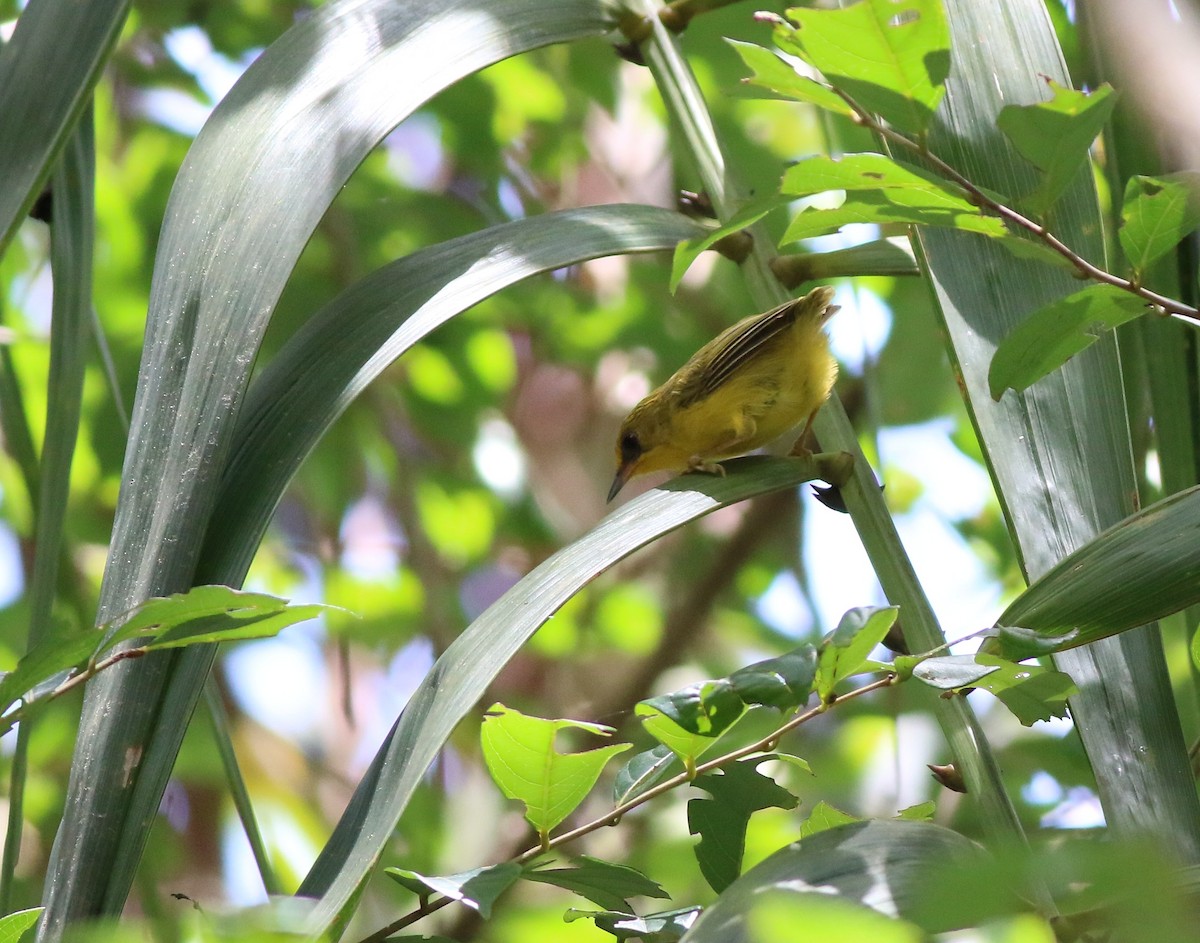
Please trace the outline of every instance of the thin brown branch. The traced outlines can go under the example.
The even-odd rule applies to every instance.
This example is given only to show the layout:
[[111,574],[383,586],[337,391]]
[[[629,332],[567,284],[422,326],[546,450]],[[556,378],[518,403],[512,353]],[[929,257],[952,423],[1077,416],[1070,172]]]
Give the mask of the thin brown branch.
[[834,85],[833,90],[853,109],[857,122],[886,140],[920,157],[937,172],[965,190],[973,203],[999,217],[1014,227],[1027,231],[1069,262],[1082,277],[1119,288],[1140,297],[1164,312],[1200,322],[1200,309],[1153,291],[1130,279],[1124,278],[1095,265],[1080,255],[1054,235],[1046,226],[1028,218],[1016,210],[990,196],[967,177],[928,148],[927,144],[913,140],[880,122],[851,96]]
[[[824,703],[798,714],[764,738],[696,766],[693,774],[684,772],[662,782],[587,823],[555,837],[544,846],[539,844],[510,859],[519,864],[524,864],[555,848],[559,847],[600,829],[618,824],[624,815],[655,798],[676,788],[687,785],[698,775],[751,756],[772,750],[783,735],[820,715],[832,707],[895,684],[898,680],[896,675],[890,674],[837,697],[829,703]],[[402,930],[448,905],[454,899],[445,897],[431,897],[422,901],[419,907],[388,925],[361,939],[357,943],[381,943],[397,931]]]

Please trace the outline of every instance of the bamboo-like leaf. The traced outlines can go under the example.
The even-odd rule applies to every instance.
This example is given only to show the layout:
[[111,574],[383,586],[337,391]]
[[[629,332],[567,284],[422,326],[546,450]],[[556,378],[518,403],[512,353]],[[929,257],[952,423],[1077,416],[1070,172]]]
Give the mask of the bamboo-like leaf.
[[233,449],[206,543],[201,569],[204,580],[231,584],[241,580],[285,486],[324,432],[371,380],[408,348],[458,312],[527,277],[600,256],[663,250],[702,231],[699,225],[672,211],[633,205],[610,205],[561,211],[493,227],[415,253],[376,271],[329,302],[288,342],[252,386],[237,428]]
[[[102,622],[150,597],[190,587],[233,438],[233,423],[268,319],[303,246],[351,172],[397,123],[441,89],[488,64],[537,46],[601,33],[612,25],[606,0],[501,0],[477,7],[447,6],[434,0],[334,0],[298,22],[255,61],[213,113],[194,143],[173,188],[158,249],[133,425],[98,618]],[[42,937],[57,940],[73,917],[121,911],[188,718],[202,689],[207,662],[160,654],[107,671],[87,692],[63,819],[49,863]],[[163,691],[172,671],[182,679],[165,701]]]
[[1012,602],[998,620],[1001,625],[1018,625],[1051,637],[1072,630],[1069,648],[1139,626],[1200,602],[1200,485],[1162,500],[1113,527],[1055,565]]
[[54,161],[77,122],[124,23],[130,0],[97,0],[80,4],[71,0],[44,0],[24,6],[10,40],[0,45],[0,182],[0,256],[38,195],[41,184],[48,179]]
[[[1131,513],[1136,489],[1121,378],[1110,334],[1022,393],[992,401],[985,370],[1000,340],[1030,312],[1077,289],[1077,283],[1057,270],[1007,257],[990,243],[927,229],[920,237],[973,417],[1026,573],[1035,580],[1071,552]],[[1071,703],[1072,715],[1091,760],[1108,824],[1120,833],[1147,832],[1158,836],[1180,861],[1200,861],[1200,812],[1156,629],[1133,631],[1058,655],[1055,661],[1081,689]],[[982,187],[1030,192],[1036,184],[1033,167],[1012,150],[993,122],[1004,104],[1037,102],[1045,96],[1043,74],[1069,85],[1050,20],[1040,0],[1000,0],[988,4],[951,0],[947,4],[956,58],[945,101],[929,147]],[[1088,258],[1103,258],[1100,215],[1091,183],[1080,175],[1055,207],[1055,233]],[[1005,42],[978,42],[979,37],[1002,37]]]
[[684,935],[682,943],[749,943],[754,939],[747,922],[759,901],[772,892],[788,895],[825,894],[865,904],[887,915],[903,917],[920,911],[919,902],[926,891],[921,882],[933,867],[945,867],[954,862],[969,869],[983,854],[968,838],[941,826],[904,820],[876,821],[843,824],[822,830],[778,851],[734,881],[713,905],[707,907],[690,931]]
[[320,896],[308,929],[314,935],[326,933],[356,894],[377,859],[409,799],[458,722],[471,710],[497,673],[528,638],[576,591],[612,564],[665,533],[725,505],[812,479],[816,465],[805,460],[750,457],[727,462],[727,477],[684,475],[621,506],[582,538],[547,559],[479,617],[447,648],[413,695],[358,788],[335,831],[300,888],[300,895]]

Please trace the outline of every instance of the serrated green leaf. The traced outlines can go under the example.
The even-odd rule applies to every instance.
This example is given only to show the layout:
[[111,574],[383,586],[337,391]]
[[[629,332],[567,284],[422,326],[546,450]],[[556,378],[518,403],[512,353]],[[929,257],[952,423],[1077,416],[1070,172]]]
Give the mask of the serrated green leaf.
[[398,883],[422,897],[435,893],[458,901],[476,910],[485,918],[490,916],[492,906],[498,897],[522,876],[522,867],[514,862],[504,862],[499,864],[447,876],[426,876],[414,871],[394,867],[385,869],[385,873]]
[[1157,176],[1136,175],[1127,182],[1122,205],[1119,237],[1122,248],[1135,274],[1140,276],[1153,263],[1170,251],[1200,225],[1200,202],[1197,198],[1200,176],[1195,171]]
[[797,797],[757,770],[765,758],[756,757],[736,762],[697,777],[692,784],[709,793],[711,798],[695,798],[688,801],[688,830],[701,839],[694,849],[701,872],[711,887],[720,894],[740,874],[747,827],[752,813],[767,808],[791,809],[797,805]]
[[610,911],[629,911],[629,899],[636,897],[666,899],[670,897],[660,885],[636,869],[581,855],[570,868],[539,868],[525,871],[522,876],[525,880],[556,886],[577,894]]
[[800,835],[802,839],[836,827],[859,822],[859,818],[843,811],[821,800],[814,807],[801,826]]
[[1056,300],[1032,313],[1002,340],[992,359],[988,375],[988,385],[992,398],[997,402],[1006,390],[1022,391],[1057,369],[1115,327],[1147,313],[1147,302],[1112,285],[1094,284],[1064,298]]
[[648,789],[682,769],[679,759],[673,750],[665,744],[661,743],[650,750],[636,754],[618,773],[614,782],[614,805],[621,805],[637,797]]
[[727,42],[733,47],[753,73],[751,77],[743,79],[745,83],[774,92],[781,98],[811,103],[828,111],[849,117],[854,114],[848,103],[829,87],[807,76],[800,75],[792,66],[770,51],[758,45],[726,38]]
[[970,201],[967,191],[933,173],[914,166],[901,164],[881,154],[871,153],[854,153],[836,157],[817,156],[798,161],[785,170],[779,192],[795,197],[835,190],[874,192],[884,190],[895,205],[934,209],[940,208],[958,213],[981,215],[979,207]]
[[315,604],[292,606],[285,600],[266,594],[239,591],[226,586],[210,585],[193,588],[187,592],[152,599],[136,609],[131,617],[114,629],[109,629],[100,652],[106,652],[123,642],[135,639],[146,639],[142,646],[148,651],[200,643],[268,637],[291,625],[316,617],[331,607]]
[[797,707],[805,703],[810,695],[817,668],[817,650],[811,645],[805,644],[791,652],[747,666],[736,671],[728,677],[728,682],[741,701],[748,706],[769,706],[784,711]]
[[927,129],[942,98],[950,64],[950,35],[941,0],[865,0],[840,9],[790,8],[786,15],[798,28],[780,27],[775,30],[775,41],[784,51],[796,54],[820,71],[831,84],[849,93],[863,108],[881,115],[896,128],[919,136]]
[[852,675],[862,671],[871,651],[880,644],[897,617],[897,607],[860,607],[847,611],[820,650],[816,680],[816,689],[819,697],[826,702],[830,699],[837,684]]
[[745,706],[728,680],[719,679],[696,683],[678,691],[648,699],[641,703],[663,714],[685,731],[710,738],[719,736],[742,716]]
[[1078,692],[1071,678],[1065,673],[1041,666],[1016,664],[993,656],[981,654],[973,656],[984,665],[994,664],[998,670],[989,673],[974,684],[975,687],[987,690],[1000,699],[1024,726],[1031,726],[1035,721],[1067,716],[1067,699]]
[[1038,215],[1045,214],[1064,193],[1087,160],[1089,148],[1108,120],[1115,103],[1112,87],[1105,83],[1089,93],[1076,91],[1049,80],[1052,99],[1031,105],[1008,105],[1000,111],[997,121],[998,126],[1023,156],[1045,173],[1038,186],[1021,201]]
[[595,735],[608,736],[614,732],[612,728],[597,724],[561,719],[554,720],[531,717],[497,703],[487,710],[481,730],[482,753],[492,778],[507,797],[521,801],[525,805],[527,819],[543,838],[580,804],[594,786],[605,765],[613,756],[631,748],[631,744],[617,744],[574,754],[561,754],[554,748],[557,731],[568,729],[579,729]]

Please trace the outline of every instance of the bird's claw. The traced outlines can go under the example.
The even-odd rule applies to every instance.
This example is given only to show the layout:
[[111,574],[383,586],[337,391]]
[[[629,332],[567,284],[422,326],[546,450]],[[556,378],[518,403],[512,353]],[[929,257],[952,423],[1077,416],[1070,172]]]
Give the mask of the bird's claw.
[[715,475],[721,477],[725,477],[726,472],[723,466],[715,462],[710,462],[705,460],[699,456],[692,456],[689,460],[687,470],[690,473],[699,473]]

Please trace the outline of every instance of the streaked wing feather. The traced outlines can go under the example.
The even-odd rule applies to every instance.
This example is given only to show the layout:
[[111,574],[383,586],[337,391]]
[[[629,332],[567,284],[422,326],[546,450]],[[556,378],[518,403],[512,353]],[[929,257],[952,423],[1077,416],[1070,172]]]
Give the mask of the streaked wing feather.
[[774,309],[747,323],[741,331],[727,341],[723,348],[710,360],[699,379],[695,400],[710,395],[723,384],[742,366],[757,356],[791,327],[795,320],[799,304],[794,300]]

